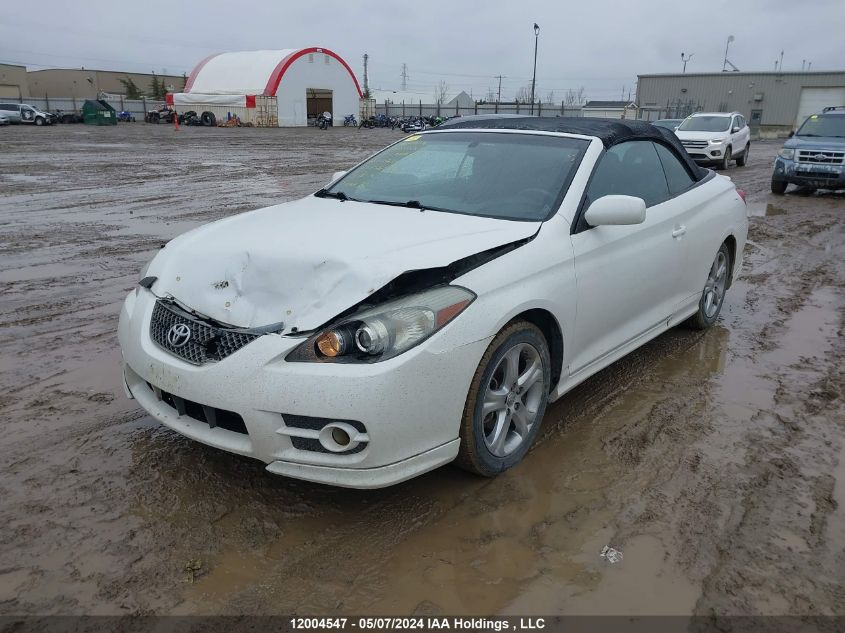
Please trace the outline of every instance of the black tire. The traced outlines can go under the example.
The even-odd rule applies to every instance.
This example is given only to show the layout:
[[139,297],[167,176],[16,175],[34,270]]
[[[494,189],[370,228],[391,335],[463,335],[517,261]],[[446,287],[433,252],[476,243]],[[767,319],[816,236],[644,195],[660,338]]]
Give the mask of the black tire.
[[730,146],[725,148],[725,153],[719,164],[719,170],[726,170],[729,168],[730,162],[732,159],[732,150]]
[[771,190],[773,194],[779,195],[783,195],[787,189],[788,183],[785,181],[781,181],[772,179],[771,184]]
[[158,124],[160,121],[160,117],[158,113],[153,113],[149,115],[149,122],[154,124]]
[[45,123],[45,121],[43,117],[36,117],[35,120],[35,125],[38,126],[43,126]]
[[[710,327],[715,323],[718,318],[722,308],[727,288],[730,284],[733,264],[730,251],[727,244],[723,243],[720,247],[708,272],[708,279],[702,292],[697,311],[686,323],[694,329],[702,330]],[[724,257],[725,272],[724,275],[724,284],[720,297],[719,295],[715,310],[708,310],[707,298],[712,274],[714,267],[720,256]]]
[[[460,448],[455,464],[465,470],[486,477],[492,477],[510,468],[519,462],[530,448],[540,428],[547,403],[550,386],[551,364],[547,343],[541,331],[533,324],[520,320],[507,325],[491,342],[481,360],[471,383],[460,427]],[[485,440],[485,419],[482,413],[484,396],[506,354],[520,344],[534,349],[542,365],[542,385],[540,393],[540,382],[536,383],[535,398],[539,392],[539,398],[535,405],[534,419],[527,432],[512,450],[503,456],[493,455]],[[510,407],[525,407],[522,399],[532,394],[522,393]],[[508,417],[506,435],[517,431]]]
[[203,125],[210,127],[216,126],[216,118],[213,112],[208,111],[204,111],[201,115],[200,119]]
[[750,149],[750,143],[747,143],[741,156],[736,159],[737,166],[742,167],[746,166]]

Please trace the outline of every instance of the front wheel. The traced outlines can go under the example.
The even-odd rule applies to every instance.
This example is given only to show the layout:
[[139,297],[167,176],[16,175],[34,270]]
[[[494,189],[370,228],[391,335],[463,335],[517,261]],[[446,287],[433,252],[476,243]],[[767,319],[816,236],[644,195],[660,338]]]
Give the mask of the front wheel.
[[45,120],[41,117],[37,117],[35,120],[36,127],[37,126],[42,126],[45,124]]
[[696,329],[705,329],[711,327],[716,321],[720,313],[723,303],[731,268],[731,255],[727,244],[723,243],[718,251],[709,271],[707,279],[699,302],[698,311],[689,319],[689,325]]
[[732,151],[730,146],[725,148],[725,153],[722,160],[720,161],[719,166],[721,170],[726,170],[729,168],[730,162],[732,158]]
[[771,190],[773,194],[779,195],[783,195],[787,189],[788,183],[785,181],[781,181],[772,179],[771,184]]
[[748,160],[748,156],[750,151],[750,143],[747,143],[744,150],[740,157],[736,159],[737,166],[742,167],[746,166]]
[[526,321],[516,321],[503,329],[491,342],[480,362],[471,384],[461,424],[460,436],[461,442],[456,464],[462,468],[476,474],[491,477],[517,464],[527,452],[537,435],[547,404],[550,385],[550,357],[546,340],[541,331],[534,325]]

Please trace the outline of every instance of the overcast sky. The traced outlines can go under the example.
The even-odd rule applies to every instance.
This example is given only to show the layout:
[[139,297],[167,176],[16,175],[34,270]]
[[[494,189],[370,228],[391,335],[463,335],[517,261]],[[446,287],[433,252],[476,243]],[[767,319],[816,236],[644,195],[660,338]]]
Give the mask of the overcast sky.
[[551,90],[559,102],[567,89],[584,86],[589,99],[617,99],[635,89],[636,74],[681,71],[681,53],[694,53],[686,72],[721,71],[728,34],[736,36],[727,57],[743,71],[772,70],[783,49],[783,70],[802,70],[802,59],[812,63],[812,70],[845,69],[845,0],[625,0],[578,0],[535,2],[520,0],[391,2],[250,0],[243,2],[207,0],[200,2],[140,0],[131,4],[90,0],[75,5],[65,0],[5,2],[0,17],[0,62],[25,64],[33,70],[48,67],[79,67],[146,72],[190,73],[195,64],[211,53],[233,50],[322,46],[341,54],[361,78],[363,53],[370,54],[370,87],[400,89],[402,63],[408,66],[408,90],[430,95],[440,79],[481,99],[498,85],[494,75],[504,74],[502,96],[510,100],[518,88],[531,82],[535,21],[540,27],[536,93],[544,99]]

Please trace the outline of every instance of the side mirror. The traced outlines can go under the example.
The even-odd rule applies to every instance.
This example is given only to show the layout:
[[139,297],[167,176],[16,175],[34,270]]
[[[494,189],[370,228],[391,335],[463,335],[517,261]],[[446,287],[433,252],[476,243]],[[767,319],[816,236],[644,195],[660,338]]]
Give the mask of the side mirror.
[[341,178],[346,175],[347,171],[338,171],[333,173],[332,177],[328,184],[335,182]]
[[592,203],[586,212],[585,218],[588,223],[593,226],[635,225],[644,222],[646,215],[646,202],[641,198],[623,195],[608,195],[598,199]]
[[788,135],[788,138],[792,138],[795,134],[795,131],[793,130],[791,130]]
[[741,128],[738,126],[734,126],[732,129],[732,133],[736,133],[740,131]]

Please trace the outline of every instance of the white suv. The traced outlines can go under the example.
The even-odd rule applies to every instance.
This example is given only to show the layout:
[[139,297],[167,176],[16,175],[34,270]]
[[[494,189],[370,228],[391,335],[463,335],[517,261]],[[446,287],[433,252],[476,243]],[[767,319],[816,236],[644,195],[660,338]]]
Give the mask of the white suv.
[[680,125],[675,132],[689,155],[699,164],[714,164],[723,169],[727,169],[732,159],[739,166],[746,166],[750,149],[750,130],[743,115],[737,112],[730,113],[696,113],[686,118]]

